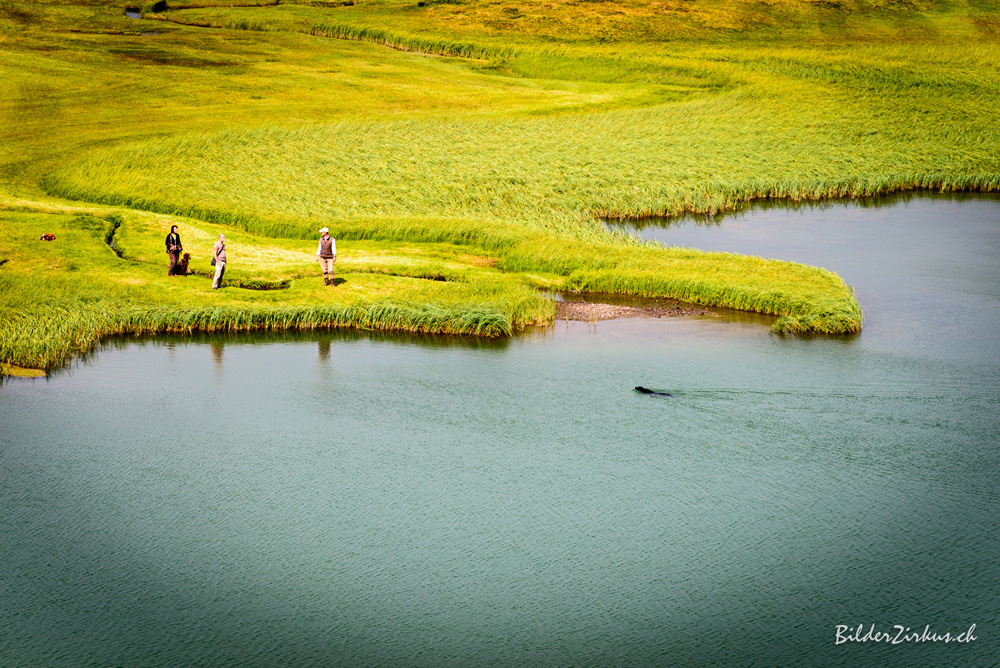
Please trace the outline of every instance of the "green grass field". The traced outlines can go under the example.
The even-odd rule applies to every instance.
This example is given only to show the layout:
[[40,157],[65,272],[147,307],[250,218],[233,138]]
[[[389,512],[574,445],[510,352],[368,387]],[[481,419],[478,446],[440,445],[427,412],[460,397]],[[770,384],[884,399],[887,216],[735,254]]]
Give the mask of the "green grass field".
[[[106,2],[0,0],[0,365],[49,370],[114,334],[327,327],[346,327],[505,336],[554,317],[546,292],[569,290],[660,296],[778,315],[778,332],[835,334],[859,331],[862,313],[848,286],[828,271],[799,264],[647,244],[607,232],[601,220],[738,209],[759,198],[810,199],[875,195],[907,189],[999,190],[1000,182],[1000,2],[833,2],[712,0],[523,2],[373,0],[369,2],[175,2],[123,5]],[[324,290],[314,256],[316,230],[325,224],[338,239],[340,285]],[[170,224],[179,224],[196,275],[167,279],[162,241]],[[208,275],[211,243],[221,230],[230,240],[229,288],[212,292]],[[125,7],[143,11],[144,21],[125,17]],[[56,233],[56,242],[39,242],[42,231]]]

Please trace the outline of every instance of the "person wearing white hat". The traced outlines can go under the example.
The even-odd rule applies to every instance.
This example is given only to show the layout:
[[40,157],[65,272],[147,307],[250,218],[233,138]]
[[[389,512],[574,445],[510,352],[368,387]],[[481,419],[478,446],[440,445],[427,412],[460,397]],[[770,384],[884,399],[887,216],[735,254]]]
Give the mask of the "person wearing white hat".
[[317,255],[323,273],[324,281],[324,285],[330,286],[334,285],[334,264],[336,260],[336,246],[335,239],[330,236],[328,228],[325,227],[320,230],[321,235],[318,246]]

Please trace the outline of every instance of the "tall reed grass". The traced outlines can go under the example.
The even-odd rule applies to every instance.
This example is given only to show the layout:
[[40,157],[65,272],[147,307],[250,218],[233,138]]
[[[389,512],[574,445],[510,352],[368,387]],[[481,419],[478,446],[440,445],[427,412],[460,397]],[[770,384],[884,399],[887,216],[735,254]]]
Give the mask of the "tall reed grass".
[[500,44],[487,45],[444,38],[437,39],[425,36],[409,35],[381,28],[337,23],[317,23],[309,28],[308,33],[314,35],[342,39],[371,42],[403,50],[445,56],[485,59],[495,59],[508,58],[517,54],[517,48]]
[[984,77],[980,89],[970,90],[961,82],[951,91],[953,107],[936,107],[924,87],[914,96],[897,89],[884,98],[809,83],[798,86],[761,85],[690,102],[647,109],[555,117],[345,122],[324,126],[229,131],[152,140],[95,151],[51,175],[45,184],[51,193],[67,197],[201,217],[249,228],[266,225],[277,233],[287,221],[430,216],[488,221],[498,226],[532,226],[561,233],[594,234],[596,217],[621,218],[716,212],[742,207],[756,199],[809,199],[868,196],[909,189],[990,190],[1000,189],[1000,115],[993,103],[1000,93],[1000,79]]
[[391,301],[361,302],[347,305],[317,304],[309,306],[235,305],[194,307],[175,304],[158,306],[155,302],[136,303],[137,294],[119,291],[106,292],[107,286],[101,286],[100,296],[84,291],[70,280],[59,278],[18,277],[0,274],[0,289],[4,294],[0,323],[0,362],[26,368],[48,369],[62,365],[73,356],[87,351],[108,336],[173,333],[303,330],[329,328],[349,328],[426,333],[461,334],[491,337],[510,336],[515,329],[511,316],[487,305],[464,304],[451,305],[399,303]]
[[[600,218],[628,219],[741,208],[753,201],[868,196],[909,189],[1000,190],[1000,51],[980,8],[931,3],[906,10],[844,0],[834,8],[796,0],[778,5],[739,0],[659,5],[630,0],[608,3],[424,3],[381,0],[345,7],[218,8],[209,0],[202,10],[172,2],[157,19],[251,31],[240,36],[168,26],[154,49],[140,43],[110,48],[101,39],[75,38],[67,48],[64,31],[22,30],[28,18],[56,26],[65,10],[96,31],[123,28],[85,8],[27,9],[26,3],[0,3],[0,28],[17,27],[16,39],[1,40],[1,73],[0,177],[46,172],[40,184],[53,196],[193,218],[191,226],[219,226],[266,256],[266,245],[290,252],[289,239],[313,240],[318,226],[330,226],[340,241],[367,249],[349,262],[351,292],[328,304],[303,286],[315,270],[290,260],[265,269],[233,267],[238,285],[287,289],[226,297],[178,291],[162,282],[162,230],[143,228],[129,211],[66,221],[65,234],[94,247],[81,257],[59,256],[57,248],[12,245],[18,226],[0,229],[0,361],[46,369],[114,334],[344,327],[505,336],[529,324],[551,322],[553,307],[537,291],[576,290],[663,296],[778,315],[777,331],[835,333],[859,331],[862,313],[848,286],[830,272],[793,263],[660,247],[607,231]],[[93,58],[102,65],[129,63],[115,97],[86,88],[80,64]],[[454,57],[445,61],[285,34],[280,31],[383,44],[401,50]],[[169,85],[180,70],[193,84],[182,91]],[[375,99],[367,106],[337,104],[359,95]],[[111,254],[105,242],[111,237],[124,260]],[[441,83],[462,75],[465,88]],[[489,106],[467,99],[489,94]]]

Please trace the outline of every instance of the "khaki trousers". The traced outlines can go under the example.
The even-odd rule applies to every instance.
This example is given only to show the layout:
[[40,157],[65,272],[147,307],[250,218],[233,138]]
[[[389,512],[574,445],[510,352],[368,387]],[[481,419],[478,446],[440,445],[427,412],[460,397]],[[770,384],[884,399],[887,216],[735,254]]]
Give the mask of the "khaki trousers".
[[225,272],[226,267],[226,263],[223,261],[217,261],[213,283],[213,289],[218,289],[221,285],[222,280]]

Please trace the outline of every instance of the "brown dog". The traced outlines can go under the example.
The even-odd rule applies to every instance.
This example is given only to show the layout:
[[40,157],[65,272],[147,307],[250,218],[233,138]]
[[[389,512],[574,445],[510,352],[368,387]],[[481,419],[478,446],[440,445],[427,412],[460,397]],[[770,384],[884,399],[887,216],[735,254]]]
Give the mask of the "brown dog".
[[175,275],[188,275],[188,267],[190,259],[190,253],[184,252],[182,258],[178,262],[175,268]]

